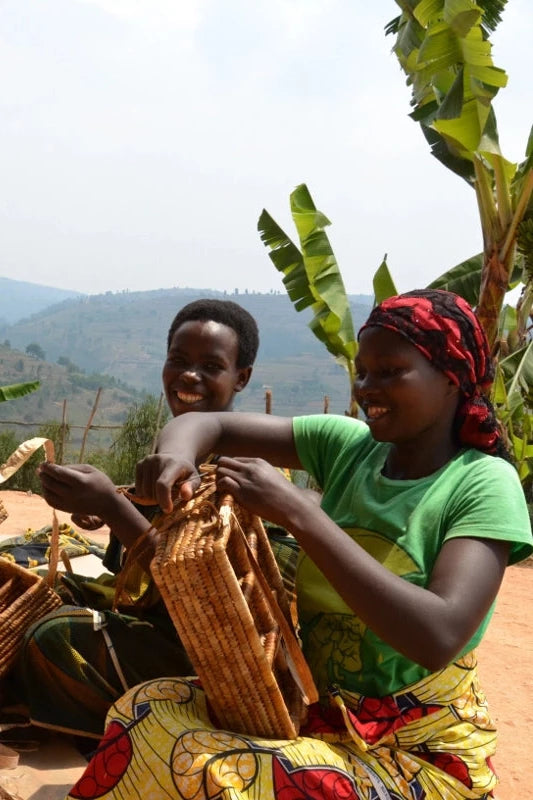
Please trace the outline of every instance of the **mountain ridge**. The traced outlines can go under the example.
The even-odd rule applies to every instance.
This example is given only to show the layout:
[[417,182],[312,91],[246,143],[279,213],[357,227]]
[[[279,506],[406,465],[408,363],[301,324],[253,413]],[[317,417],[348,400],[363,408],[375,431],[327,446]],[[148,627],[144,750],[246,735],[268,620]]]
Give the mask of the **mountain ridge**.
[[[48,363],[71,363],[87,374],[98,373],[111,376],[134,391],[158,395],[161,389],[161,369],[165,356],[167,332],[173,318],[182,305],[202,297],[228,299],[241,304],[257,319],[260,335],[260,347],[250,386],[237,399],[236,408],[264,412],[266,388],[272,392],[274,414],[322,413],[326,394],[330,399],[330,411],[341,414],[349,407],[350,391],[348,376],[312,333],[307,324],[311,316],[309,310],[297,313],[286,293],[223,292],[212,290],[174,287],[140,292],[108,292],[96,295],[79,295],[62,300],[14,323],[0,325],[0,338],[12,348],[24,352],[29,345],[38,343]],[[355,330],[365,321],[372,304],[372,297],[352,294],[349,298]],[[19,380],[34,380],[35,369],[29,376],[25,367]]]
[[[12,324],[25,317],[29,316],[64,300],[80,296],[82,293],[50,286],[11,279],[0,276],[0,325]],[[24,308],[24,313],[21,312],[20,308]]]

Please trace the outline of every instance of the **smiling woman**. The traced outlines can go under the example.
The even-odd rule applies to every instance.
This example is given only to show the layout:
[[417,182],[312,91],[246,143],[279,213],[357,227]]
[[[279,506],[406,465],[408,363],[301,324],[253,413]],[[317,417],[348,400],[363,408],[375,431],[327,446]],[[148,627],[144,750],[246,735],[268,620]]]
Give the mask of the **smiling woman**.
[[[421,452],[432,452],[434,469],[445,463],[461,445],[470,445],[508,458],[493,409],[483,390],[489,387],[493,378],[493,368],[486,339],[472,310],[465,300],[449,292],[425,290],[419,290],[385,300],[375,308],[360,332],[360,351],[357,358],[358,374],[355,386],[356,398],[367,415],[375,440],[394,442],[396,437],[411,442],[411,455],[406,466],[412,477],[416,477],[416,464]],[[386,427],[396,419],[396,433]],[[439,453],[438,444],[446,449]]]
[[189,304],[176,315],[169,330],[167,355],[162,375],[166,399],[173,416],[189,411],[218,410],[232,410],[234,395],[244,389],[250,378],[259,343],[257,326],[252,316],[239,305],[230,301],[200,300]]

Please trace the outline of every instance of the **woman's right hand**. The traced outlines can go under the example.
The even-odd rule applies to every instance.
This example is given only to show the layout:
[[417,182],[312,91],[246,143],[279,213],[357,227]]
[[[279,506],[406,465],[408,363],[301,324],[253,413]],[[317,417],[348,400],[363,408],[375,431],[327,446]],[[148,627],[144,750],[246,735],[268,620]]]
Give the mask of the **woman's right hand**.
[[[163,452],[150,455],[138,462],[136,469],[135,491],[137,496],[156,501],[164,513],[171,513],[173,506],[174,500],[178,495],[183,501],[188,501],[193,495],[200,482],[200,478],[193,463],[185,459],[177,457],[170,453]],[[172,488],[177,484],[175,492]]]
[[108,511],[116,502],[118,494],[112,481],[101,471],[89,465],[81,464],[61,466],[45,462],[37,470],[43,490],[43,495],[47,503],[57,509],[62,510],[81,517],[98,517],[105,522]]

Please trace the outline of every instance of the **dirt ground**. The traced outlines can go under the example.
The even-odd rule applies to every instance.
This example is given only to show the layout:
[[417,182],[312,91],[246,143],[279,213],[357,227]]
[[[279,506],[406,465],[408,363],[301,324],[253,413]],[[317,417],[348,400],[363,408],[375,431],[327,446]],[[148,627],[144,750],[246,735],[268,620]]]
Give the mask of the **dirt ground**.
[[[533,727],[533,560],[521,566],[508,568],[499,596],[496,610],[484,640],[479,649],[480,677],[489,701],[491,711],[499,730],[499,745],[495,763],[500,779],[496,797],[500,800],[518,800],[529,796],[533,785],[533,771],[532,746],[529,734]],[[40,496],[10,491],[0,491],[0,496],[9,514],[0,529],[0,538],[6,538],[23,532],[29,527],[37,529],[51,523],[51,510]],[[40,774],[42,783],[38,790],[26,793],[22,800],[57,800],[64,795],[69,773],[61,770],[60,784],[53,781],[52,770],[33,774],[33,781]],[[107,531],[90,533],[91,538],[101,541],[107,537]],[[80,769],[76,763],[72,768],[72,783]],[[69,515],[59,513],[60,521],[70,521]],[[72,754],[65,750],[65,761]],[[54,793],[54,785],[61,792]],[[54,764],[59,772],[60,765]]]

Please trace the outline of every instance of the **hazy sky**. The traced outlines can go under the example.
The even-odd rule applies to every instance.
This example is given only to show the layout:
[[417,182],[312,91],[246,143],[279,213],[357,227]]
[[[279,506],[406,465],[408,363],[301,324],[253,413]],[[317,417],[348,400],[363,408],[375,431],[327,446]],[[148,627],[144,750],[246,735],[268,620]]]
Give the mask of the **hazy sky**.
[[[146,290],[172,286],[263,291],[283,286],[256,232],[257,219],[264,206],[292,237],[294,230],[289,211],[289,194],[296,184],[306,182],[318,207],[332,220],[329,234],[349,293],[371,293],[371,279],[385,252],[400,291],[422,285],[482,248],[474,191],[432,157],[418,125],[408,118],[410,93],[382,28],[399,10],[392,0],[0,0],[1,123],[0,128],[0,276],[92,293],[121,289]],[[509,160],[522,160],[533,116],[532,62],[533,14],[532,0],[509,0],[502,23],[492,38],[494,62],[508,71],[509,84],[495,100],[502,150]]]

